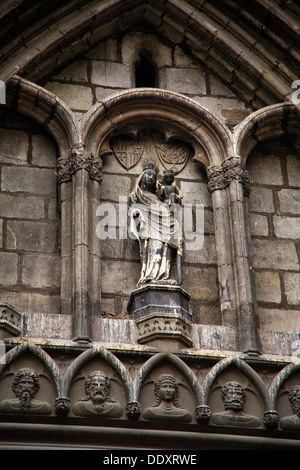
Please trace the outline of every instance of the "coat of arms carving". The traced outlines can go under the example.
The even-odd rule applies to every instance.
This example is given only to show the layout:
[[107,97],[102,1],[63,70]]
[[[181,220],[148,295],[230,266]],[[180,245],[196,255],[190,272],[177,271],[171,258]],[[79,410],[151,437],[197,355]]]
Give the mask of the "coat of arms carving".
[[141,158],[144,149],[143,142],[136,140],[130,140],[120,136],[120,137],[113,140],[112,144],[112,148],[114,153],[120,164],[128,170],[137,164]]
[[189,146],[182,142],[168,143],[156,142],[156,151],[159,159],[163,166],[168,170],[172,170],[175,174],[180,172],[184,167],[189,157],[190,151]]
[[172,170],[176,174],[180,172],[185,166],[191,154],[191,148],[189,144],[181,140],[177,139],[167,141],[159,131],[152,129],[146,129],[138,133],[138,136],[134,137],[125,134],[116,136],[110,141],[110,147],[119,162],[127,171],[136,165],[140,160],[147,161],[157,160],[163,166],[165,170]]

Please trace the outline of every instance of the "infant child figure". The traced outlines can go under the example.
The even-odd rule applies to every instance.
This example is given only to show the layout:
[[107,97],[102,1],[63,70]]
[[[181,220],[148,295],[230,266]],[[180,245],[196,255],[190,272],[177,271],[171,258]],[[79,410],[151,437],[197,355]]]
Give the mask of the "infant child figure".
[[162,201],[166,202],[170,206],[174,204],[181,204],[181,201],[183,196],[180,190],[173,180],[175,180],[173,170],[169,170],[164,172],[164,177],[161,183],[159,183],[159,196]]

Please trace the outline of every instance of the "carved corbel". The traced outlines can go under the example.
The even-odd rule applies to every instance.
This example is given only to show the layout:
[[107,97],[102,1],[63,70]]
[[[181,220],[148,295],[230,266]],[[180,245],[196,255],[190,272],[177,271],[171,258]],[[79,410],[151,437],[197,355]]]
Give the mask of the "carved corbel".
[[135,401],[131,401],[130,403],[129,401],[126,407],[126,413],[128,418],[132,420],[135,420],[139,418],[141,411],[141,406],[139,402]]
[[196,407],[195,414],[195,418],[198,424],[206,424],[210,421],[211,413],[210,407],[207,405],[200,405]]

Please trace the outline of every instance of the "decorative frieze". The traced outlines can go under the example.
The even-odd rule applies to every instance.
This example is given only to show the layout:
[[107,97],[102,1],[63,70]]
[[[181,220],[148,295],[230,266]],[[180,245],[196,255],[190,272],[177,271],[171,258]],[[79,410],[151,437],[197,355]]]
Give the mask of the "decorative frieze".
[[[297,385],[300,363],[292,363],[285,366],[278,372],[274,372],[274,367],[263,359],[265,371],[246,360],[244,355],[239,356],[235,354],[221,359],[210,357],[211,366],[207,368],[207,356],[203,355],[203,362],[199,355],[194,362],[191,354],[187,362],[173,353],[153,350],[151,356],[139,365],[124,362],[111,352],[103,347],[95,346],[84,350],[74,359],[67,358],[63,374],[55,361],[40,345],[25,342],[9,350],[5,356],[6,362],[0,366],[0,414],[11,415],[48,415],[62,417],[76,417],[81,420],[93,417],[96,421],[108,418],[127,420],[156,421],[205,425],[210,427],[264,429],[279,433],[283,431],[300,431],[299,407],[300,385]],[[34,368],[30,355],[35,357]]]

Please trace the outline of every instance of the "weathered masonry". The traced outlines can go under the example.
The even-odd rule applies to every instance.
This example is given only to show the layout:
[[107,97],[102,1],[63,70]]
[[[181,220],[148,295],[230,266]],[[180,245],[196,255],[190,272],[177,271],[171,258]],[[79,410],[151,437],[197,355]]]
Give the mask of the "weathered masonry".
[[[44,2],[3,2],[0,12],[0,349],[0,449],[108,448],[207,449],[299,449],[300,420],[300,91],[299,8],[296,1],[139,1],[132,0]],[[177,239],[174,226],[183,230]]]

